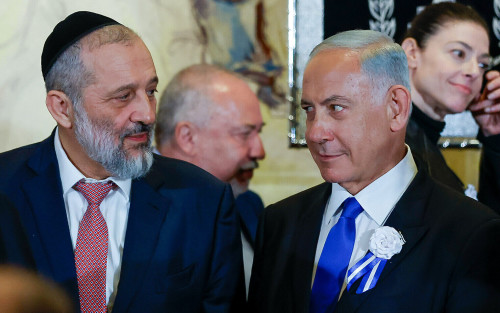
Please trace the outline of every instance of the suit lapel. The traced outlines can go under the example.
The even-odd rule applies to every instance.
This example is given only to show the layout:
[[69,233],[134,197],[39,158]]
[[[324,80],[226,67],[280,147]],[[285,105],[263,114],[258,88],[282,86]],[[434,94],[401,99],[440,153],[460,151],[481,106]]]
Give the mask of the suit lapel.
[[31,209],[35,224],[37,229],[29,229],[28,234],[34,241],[38,235],[41,249],[36,246],[32,246],[34,257],[39,271],[51,277],[57,282],[61,284],[72,294],[73,298],[78,299],[78,294],[74,256],[63,197],[58,165],[54,150],[53,135],[43,142],[27,163],[36,174],[34,177],[26,181],[22,186],[23,191]]
[[[426,221],[426,214],[427,204],[432,187],[432,185],[427,176],[423,171],[419,171],[417,175],[392,212],[385,225],[392,227],[401,233],[405,239],[405,243],[400,253],[393,256],[386,264],[375,287],[382,284],[389,276],[391,272],[401,264],[401,263],[425,234],[429,227]],[[351,288],[348,292],[346,290],[339,303],[339,308],[347,304],[354,311],[358,308],[371,293],[367,292],[357,295],[356,291],[362,279],[359,279]]]
[[[158,238],[168,210],[170,199],[163,196],[148,182],[144,179],[133,180],[131,194],[131,201],[126,233],[119,284],[113,310],[119,312],[126,311],[134,296],[141,287],[143,283],[143,279],[153,257],[156,248],[158,244]],[[152,168],[150,176],[156,176]]]
[[294,300],[296,303],[297,312],[309,312],[309,304],[312,282],[312,276],[317,243],[321,227],[321,224],[328,199],[331,193],[331,183],[323,183],[315,198],[308,206],[306,203],[299,216],[297,225],[294,235],[296,239],[291,241],[297,243],[293,250],[294,255],[292,284]]
[[247,239],[253,248],[255,243],[256,234],[258,222],[258,218],[260,213],[263,209],[263,205],[259,203],[260,200],[256,194],[251,193],[251,191],[247,191],[236,198],[235,202],[235,206],[239,215],[241,224],[241,228]]
[[403,246],[402,251],[398,254],[393,256],[387,263],[380,277],[379,282],[381,282],[389,275],[391,271],[399,265],[425,234],[429,227],[425,220],[427,205],[432,186],[423,172],[419,173],[398,203],[388,219],[385,225],[392,227],[402,234],[406,242]]

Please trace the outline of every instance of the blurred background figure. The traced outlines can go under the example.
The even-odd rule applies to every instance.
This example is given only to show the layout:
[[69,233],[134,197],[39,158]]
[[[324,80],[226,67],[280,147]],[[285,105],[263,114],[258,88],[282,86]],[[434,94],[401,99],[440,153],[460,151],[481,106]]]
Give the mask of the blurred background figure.
[[[407,56],[410,74],[413,109],[407,130],[406,141],[416,158],[424,162],[426,171],[434,178],[460,192],[465,190],[464,185],[446,163],[437,144],[445,124],[444,119],[446,114],[460,113],[470,109],[480,129],[477,137],[483,144],[479,183],[478,199],[500,213],[500,73],[496,71],[488,71],[491,65],[489,49],[488,25],[473,8],[457,3],[444,2],[427,6],[422,12],[413,19],[402,43],[403,48]],[[469,186],[465,193],[470,196],[474,196],[474,190]],[[486,85],[482,92],[483,79]]]
[[3,265],[0,268],[0,312],[5,313],[68,313],[73,312],[71,302],[63,290],[58,287],[53,283],[27,270],[11,266]]
[[217,66],[202,64],[189,67],[176,74],[163,93],[159,105],[155,135],[157,149],[164,156],[183,160],[199,166],[225,182],[231,182],[241,223],[245,276],[247,291],[251,271],[253,256],[253,247],[259,215],[264,208],[262,201],[258,195],[248,189],[249,182],[253,175],[253,170],[258,167],[258,160],[265,158],[265,151],[259,134],[264,124],[262,118],[258,99],[246,83],[235,74]]

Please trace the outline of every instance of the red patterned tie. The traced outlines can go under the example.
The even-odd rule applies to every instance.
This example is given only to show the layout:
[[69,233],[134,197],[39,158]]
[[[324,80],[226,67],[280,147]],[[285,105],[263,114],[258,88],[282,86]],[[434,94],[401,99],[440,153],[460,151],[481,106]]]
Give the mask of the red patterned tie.
[[82,193],[88,203],[88,207],[79,225],[77,241],[75,252],[75,261],[77,273],[81,312],[85,313],[106,312],[107,308],[106,303],[106,274],[108,243],[108,231],[106,223],[99,207],[101,203],[106,196],[116,185],[111,181],[100,183],[85,183],[82,178],[73,188]]

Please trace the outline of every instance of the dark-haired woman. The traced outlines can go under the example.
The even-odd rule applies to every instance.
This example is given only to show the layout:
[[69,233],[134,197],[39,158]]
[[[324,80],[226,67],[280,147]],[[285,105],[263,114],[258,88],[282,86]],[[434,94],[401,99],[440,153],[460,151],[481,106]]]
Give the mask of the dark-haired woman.
[[[415,158],[426,164],[425,170],[436,179],[459,191],[464,191],[464,185],[446,163],[437,145],[440,134],[445,125],[444,118],[446,114],[459,113],[467,109],[471,111],[480,129],[478,137],[483,144],[483,151],[481,163],[478,199],[500,213],[500,73],[496,71],[488,71],[490,64],[488,26],[479,14],[470,7],[456,3],[445,2],[427,6],[412,22],[401,45],[407,54],[410,75],[413,110],[408,127],[406,140]],[[480,91],[484,78],[487,82],[483,92]]]

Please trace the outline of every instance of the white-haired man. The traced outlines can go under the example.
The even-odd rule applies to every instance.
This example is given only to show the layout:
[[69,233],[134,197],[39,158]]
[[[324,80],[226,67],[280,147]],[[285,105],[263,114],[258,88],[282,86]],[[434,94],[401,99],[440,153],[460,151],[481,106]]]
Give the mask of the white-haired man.
[[254,265],[250,287],[249,303],[253,312],[266,313],[294,312],[307,313],[355,312],[362,313],[387,312],[500,312],[500,273],[497,269],[500,259],[497,247],[500,234],[500,217],[483,205],[438,183],[418,168],[405,141],[405,133],[410,111],[410,99],[408,69],[404,50],[387,36],[379,32],[357,30],[340,33],[325,40],[313,50],[304,73],[301,105],[306,113],[306,140],[312,156],[326,182],[268,207],[261,217],[256,242]]

